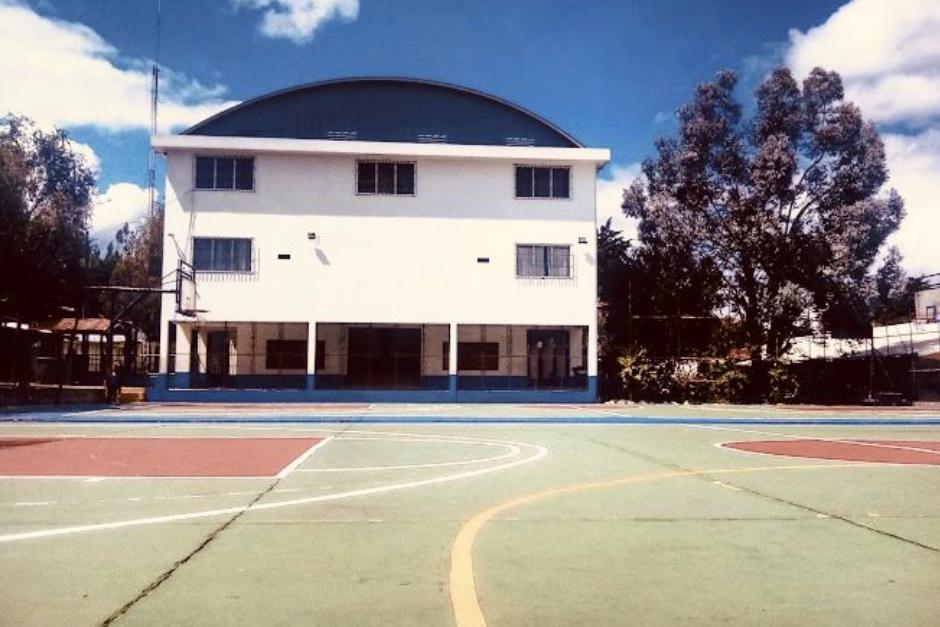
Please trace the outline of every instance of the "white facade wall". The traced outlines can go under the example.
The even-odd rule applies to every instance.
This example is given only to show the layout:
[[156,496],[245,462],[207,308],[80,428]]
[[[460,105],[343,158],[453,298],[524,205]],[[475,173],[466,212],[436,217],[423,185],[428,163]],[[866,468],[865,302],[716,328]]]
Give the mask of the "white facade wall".
[[[598,159],[584,156],[588,149],[552,149],[553,159],[527,158],[526,150],[539,157],[541,148],[514,148],[506,156],[466,158],[453,155],[455,146],[445,146],[450,156],[426,155],[435,147],[415,144],[419,156],[404,154],[382,158],[416,162],[416,192],[415,196],[357,195],[355,181],[357,155],[279,153],[275,151],[250,153],[255,159],[255,191],[194,191],[194,155],[238,153],[232,150],[166,149],[166,201],[164,273],[175,272],[179,257],[191,261],[193,237],[248,237],[253,239],[253,271],[249,274],[197,273],[197,308],[200,327],[216,322],[339,322],[437,324],[583,325],[589,328],[588,375],[596,375],[596,271],[595,182]],[[514,199],[514,165],[518,163],[571,166],[570,199]],[[565,279],[518,279],[515,275],[516,244],[570,245],[573,277]],[[194,322],[175,313],[175,300],[171,294],[163,299],[163,329],[172,320]],[[181,327],[176,350],[189,349]],[[572,364],[581,361],[580,350],[572,340]],[[440,370],[440,360],[429,365],[428,375]],[[165,339],[162,351],[165,365],[168,352]],[[278,260],[278,254],[290,254],[290,260]],[[187,368],[177,357],[177,371]],[[327,363],[328,373],[341,365]]]

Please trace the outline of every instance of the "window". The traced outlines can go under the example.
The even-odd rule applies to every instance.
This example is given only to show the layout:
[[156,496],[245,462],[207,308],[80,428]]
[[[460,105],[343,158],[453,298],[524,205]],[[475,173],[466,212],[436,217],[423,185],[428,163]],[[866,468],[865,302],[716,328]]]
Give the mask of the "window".
[[[495,371],[499,369],[498,342],[459,342],[457,367],[458,371],[476,370],[481,371]],[[443,359],[442,370],[449,370],[449,341],[444,341],[443,346]]]
[[307,340],[267,340],[266,345],[266,360],[265,367],[268,369],[306,369],[307,361]]
[[930,321],[935,321],[937,318],[937,306],[926,306],[926,318]]
[[253,171],[254,159],[249,157],[213,157],[197,156],[195,170],[195,188],[203,190],[239,190],[248,191],[253,190]]
[[196,237],[193,244],[193,268],[198,271],[236,272],[250,272],[252,268],[252,240],[245,238],[200,238]]
[[415,163],[406,162],[358,161],[357,166],[357,194],[406,195],[415,195]]
[[517,245],[516,258],[516,277],[563,278],[571,277],[570,246],[526,245]]
[[541,167],[517,165],[515,169],[516,198],[570,198],[570,167]]

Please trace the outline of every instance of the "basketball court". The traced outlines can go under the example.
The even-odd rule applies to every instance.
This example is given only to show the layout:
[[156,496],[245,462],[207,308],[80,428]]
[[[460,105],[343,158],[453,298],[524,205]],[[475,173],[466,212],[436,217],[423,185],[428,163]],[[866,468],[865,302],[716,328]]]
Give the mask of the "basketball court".
[[491,625],[937,625],[940,612],[940,412],[924,409],[882,411],[867,409],[648,406],[340,405],[144,405],[115,409],[9,414],[0,425],[0,623],[14,625]]

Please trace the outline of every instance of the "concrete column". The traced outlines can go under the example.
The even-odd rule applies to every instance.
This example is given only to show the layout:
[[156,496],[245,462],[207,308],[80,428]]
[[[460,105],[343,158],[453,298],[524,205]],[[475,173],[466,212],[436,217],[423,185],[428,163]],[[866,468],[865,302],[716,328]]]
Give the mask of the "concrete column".
[[307,370],[306,389],[310,390],[315,389],[316,359],[317,357],[317,325],[316,321],[308,321],[307,340]]
[[596,316],[589,326],[586,341],[588,342],[587,351],[588,396],[592,402],[597,401],[598,395],[598,385],[597,381],[598,363],[598,325],[597,327]]
[[169,329],[173,322],[167,321],[163,323],[160,335],[159,362],[158,371],[160,375],[167,375],[169,362]]
[[457,371],[458,327],[457,323],[450,323],[449,328],[449,353],[448,362],[449,388],[452,393],[456,394],[457,388]]
[[171,359],[175,359],[175,371],[178,373],[188,373],[190,369],[190,351],[194,349],[190,345],[190,331],[189,327],[171,322],[169,324],[176,324],[176,352],[175,356],[170,356]]

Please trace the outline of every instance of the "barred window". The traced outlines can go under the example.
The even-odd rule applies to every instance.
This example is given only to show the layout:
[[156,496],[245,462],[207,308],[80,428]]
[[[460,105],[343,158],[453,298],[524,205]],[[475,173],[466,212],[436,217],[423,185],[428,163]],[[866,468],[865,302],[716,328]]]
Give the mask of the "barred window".
[[521,165],[516,165],[515,170],[516,198],[570,198],[570,167],[540,167]]
[[415,195],[415,163],[409,162],[357,161],[357,193],[362,194],[401,195]]
[[516,245],[516,277],[559,278],[571,277],[570,247],[559,245]]
[[253,173],[254,159],[250,157],[219,157],[197,156],[195,167],[195,188],[201,190],[233,190],[248,191],[253,190]]
[[193,239],[193,268],[198,271],[237,272],[250,272],[252,268],[252,240],[247,238],[212,238],[198,237]]

